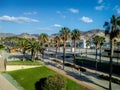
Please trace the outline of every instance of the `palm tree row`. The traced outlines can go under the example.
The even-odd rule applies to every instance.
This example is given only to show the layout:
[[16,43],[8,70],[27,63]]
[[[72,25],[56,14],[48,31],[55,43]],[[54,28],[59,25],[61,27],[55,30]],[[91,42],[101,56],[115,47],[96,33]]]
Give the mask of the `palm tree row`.
[[80,31],[77,29],[75,29],[71,32],[69,28],[65,27],[63,27],[59,32],[59,36],[56,36],[54,39],[56,46],[55,44],[56,48],[56,58],[57,56],[57,50],[62,40],[63,46],[63,71],[64,69],[65,57],[66,45],[66,41],[70,39],[74,42],[74,61],[75,59],[76,44],[76,41],[80,39]]
[[114,15],[113,14],[109,22],[105,22],[103,26],[105,27],[105,35],[109,35],[110,45],[110,60],[109,65],[110,69],[109,74],[109,90],[112,90],[111,82],[112,80],[111,81],[112,75],[112,67],[113,61],[112,63],[113,58],[114,48],[114,44],[115,40],[120,39],[120,17],[117,17]]
[[25,57],[26,50],[27,51],[31,53],[31,60],[34,61],[35,60],[35,56],[37,52],[41,52],[44,56],[44,48],[45,44],[48,40],[48,35],[44,33],[43,33],[39,35],[38,39],[39,41],[36,40],[32,38],[33,39],[28,39],[17,37],[12,37],[6,38],[4,39],[4,43],[7,44],[7,45],[9,48],[20,49],[18,50],[22,51],[23,57],[22,56],[22,61],[24,61]]
[[98,36],[93,37],[93,41],[95,45],[96,53],[96,58],[95,56],[96,64],[96,70],[97,68],[97,64],[98,60],[97,62],[97,57],[98,53],[97,55],[98,51],[98,48],[100,48],[100,64],[101,62],[101,54],[103,43],[105,42],[105,38],[101,36],[96,35]]

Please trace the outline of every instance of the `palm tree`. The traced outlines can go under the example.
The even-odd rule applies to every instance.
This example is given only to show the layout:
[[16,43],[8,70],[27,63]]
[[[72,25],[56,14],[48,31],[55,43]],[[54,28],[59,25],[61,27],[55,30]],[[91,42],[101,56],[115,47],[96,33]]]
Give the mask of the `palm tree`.
[[61,40],[60,36],[58,36],[54,37],[54,38],[56,49],[56,59],[57,57],[57,50],[61,42]]
[[25,53],[27,49],[28,40],[24,38],[20,38],[22,39],[19,39],[19,43],[18,47],[21,49],[23,54],[22,61],[24,61],[25,57]]
[[105,38],[101,36],[100,36],[99,40],[100,48],[100,63],[101,65],[101,61],[102,51],[102,47],[105,41]]
[[40,42],[41,47],[42,45],[42,55],[44,59],[44,53],[45,45],[48,41],[48,35],[45,33],[43,33],[39,35],[38,39]]
[[38,50],[40,50],[40,48],[41,48],[39,44],[36,40],[32,38],[32,39],[29,40],[27,46],[27,51],[28,49],[31,53],[31,60],[34,61],[35,61],[35,55]]
[[78,29],[74,29],[71,33],[71,39],[73,40],[74,44],[74,60],[75,62],[75,57],[76,55],[75,56],[76,48],[76,44],[77,40],[80,40],[80,36],[81,34],[79,30]]
[[86,42],[86,58],[87,56],[87,49],[90,44],[90,41],[88,39]]
[[110,66],[109,79],[109,90],[113,89],[112,88],[111,84],[112,72],[112,61],[114,49],[114,42],[115,38],[120,38],[120,27],[119,29],[120,23],[120,18],[115,16],[116,15],[112,15],[112,16],[109,22],[105,22],[104,24],[105,30],[105,35],[109,35],[110,45],[110,60],[109,64]]
[[50,39],[49,45],[51,46],[49,47],[54,47],[54,39]]
[[97,54],[99,42],[100,36],[96,36],[94,37],[93,38],[93,43],[95,44],[96,54],[95,61],[96,59],[96,66],[95,64],[97,70]]
[[70,37],[70,29],[66,27],[64,27],[58,32],[60,32],[60,36],[63,42],[63,71],[64,69],[64,64],[65,58],[65,54],[66,42]]
[[97,61],[97,53],[99,42],[99,37],[101,36],[97,36],[93,37],[93,42],[95,46],[96,52],[96,58],[95,58]]

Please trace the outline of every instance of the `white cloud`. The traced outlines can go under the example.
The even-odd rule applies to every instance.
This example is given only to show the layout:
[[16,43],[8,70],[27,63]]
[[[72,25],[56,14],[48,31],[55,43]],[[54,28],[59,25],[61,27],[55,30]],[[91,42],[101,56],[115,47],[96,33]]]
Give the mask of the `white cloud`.
[[103,1],[104,0],[98,0],[98,2],[100,5]]
[[55,12],[59,15],[61,15],[59,16],[65,19],[67,17],[60,11]]
[[119,14],[120,16],[120,8],[117,4],[113,9],[114,10],[118,13],[116,14]]
[[63,26],[59,24],[55,24],[51,26],[57,28],[59,28]]
[[5,16],[1,16],[0,19],[0,21],[12,22],[16,23],[27,22],[39,22],[39,20],[29,18],[25,17],[18,17],[3,15]]
[[71,9],[67,9],[72,13],[79,13],[79,10],[74,8],[69,8]]
[[102,5],[98,6],[96,6],[95,9],[98,10],[103,10],[105,7]]
[[117,8],[116,10],[119,15],[120,13],[120,8]]
[[91,18],[84,16],[81,18],[80,19],[80,20],[86,23],[92,23],[93,21]]
[[55,13],[60,14],[61,14],[61,11],[58,11]]
[[27,15],[34,15],[38,13],[36,12],[25,12],[22,14]]

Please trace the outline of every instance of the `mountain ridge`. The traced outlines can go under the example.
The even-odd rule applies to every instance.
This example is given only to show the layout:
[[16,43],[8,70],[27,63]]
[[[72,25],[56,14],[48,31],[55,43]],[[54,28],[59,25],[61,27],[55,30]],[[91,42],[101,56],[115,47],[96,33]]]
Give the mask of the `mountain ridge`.
[[[81,34],[81,38],[88,40],[89,39],[96,35],[99,35],[104,37],[105,35],[104,34],[104,30],[98,29],[91,29],[93,30],[84,31],[80,30]],[[26,38],[35,38],[36,39],[39,35],[40,34],[35,34],[23,33],[16,35],[18,34],[10,33],[0,33],[0,39],[2,36],[2,38],[16,36]],[[59,35],[59,33],[55,33],[48,36],[51,37],[52,37],[52,38],[58,35]]]

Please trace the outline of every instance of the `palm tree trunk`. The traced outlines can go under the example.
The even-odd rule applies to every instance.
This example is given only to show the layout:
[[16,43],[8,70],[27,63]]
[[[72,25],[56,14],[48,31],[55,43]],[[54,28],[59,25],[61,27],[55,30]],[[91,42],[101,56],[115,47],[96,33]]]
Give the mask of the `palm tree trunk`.
[[96,59],[96,65],[95,66],[97,71],[97,45],[96,47],[96,56],[95,61]]
[[101,67],[101,63],[102,53],[102,47],[100,45],[100,65]]
[[75,66],[75,59],[76,55],[75,57],[76,49],[76,41],[74,39],[74,61],[73,62]]
[[65,47],[63,47],[63,69],[64,71],[64,67],[65,55]]
[[86,59],[87,57],[87,46],[86,48]]
[[96,48],[96,55],[95,59],[97,60],[97,45]]
[[35,51],[31,50],[31,60],[34,61],[34,52]]
[[57,52],[58,46],[56,46],[56,59],[57,57]]
[[111,87],[112,79],[112,61],[114,48],[114,41],[112,39],[110,42],[110,60],[109,64],[110,68],[109,75],[109,90],[112,90],[112,85]]
[[23,55],[22,60],[23,62],[25,58],[25,51],[23,51]]

